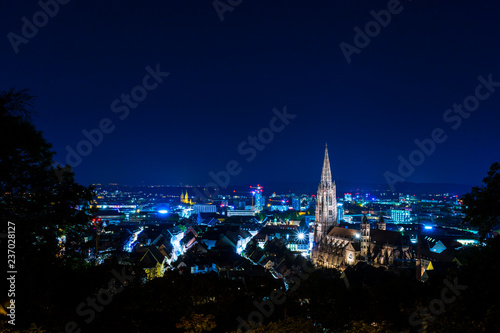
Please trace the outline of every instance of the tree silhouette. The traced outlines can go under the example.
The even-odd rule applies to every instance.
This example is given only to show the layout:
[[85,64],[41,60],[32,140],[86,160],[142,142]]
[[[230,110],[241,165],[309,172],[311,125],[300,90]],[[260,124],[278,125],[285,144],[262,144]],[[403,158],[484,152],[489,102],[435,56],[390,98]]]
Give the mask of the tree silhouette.
[[31,121],[33,98],[26,90],[16,91],[12,89],[6,92],[0,92],[0,136],[2,144],[0,148],[0,214],[3,226],[12,221],[16,227],[16,235],[17,261],[25,260],[29,263],[41,260],[43,264],[59,261],[68,264],[77,264],[85,256],[83,234],[89,227],[89,203],[92,198],[91,189],[75,183],[73,173],[69,171],[62,172],[61,167],[54,168],[52,147],[35,128]]
[[89,204],[92,199],[92,189],[78,184],[74,180],[74,174],[69,170],[54,166],[52,146],[34,126],[31,119],[34,97],[26,90],[12,90],[0,92],[0,204],[0,217],[3,232],[9,231],[16,239],[9,238],[9,245],[15,255],[15,262],[9,262],[9,270],[17,271],[15,296],[17,317],[16,327],[28,329],[31,322],[39,322],[45,316],[40,309],[48,309],[50,304],[54,304],[54,295],[61,296],[66,294],[51,290],[55,285],[62,290],[67,287],[67,280],[58,278],[66,275],[67,270],[87,266],[88,249],[95,243],[86,241],[85,236],[92,235]]
[[473,187],[470,193],[465,194],[462,198],[465,207],[464,212],[465,215],[464,222],[479,229],[480,240],[484,239],[493,226],[500,223],[500,164],[496,162],[491,165],[491,166],[487,176],[483,179],[484,187]]

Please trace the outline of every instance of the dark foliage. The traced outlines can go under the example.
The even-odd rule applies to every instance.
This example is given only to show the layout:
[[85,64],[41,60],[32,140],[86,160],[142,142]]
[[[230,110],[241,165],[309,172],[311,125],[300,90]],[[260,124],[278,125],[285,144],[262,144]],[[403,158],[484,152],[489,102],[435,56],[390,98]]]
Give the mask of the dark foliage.
[[[15,267],[18,273],[16,298],[21,297],[18,310],[32,311],[28,304],[38,303],[38,299],[31,299],[36,295],[43,299],[44,295],[38,295],[37,285],[43,280],[43,275],[49,274],[57,276],[62,267],[81,267],[86,265],[83,259],[88,253],[88,248],[83,236],[91,232],[89,224],[89,203],[92,198],[91,189],[75,183],[72,171],[53,166],[53,153],[51,146],[35,128],[31,122],[31,108],[34,98],[25,90],[19,91],[11,90],[6,92],[0,92],[0,185],[0,218],[2,222],[2,231],[6,233],[8,225],[15,225],[15,248],[16,262]],[[18,315],[20,321],[29,316]]]
[[484,239],[492,227],[500,223],[500,163],[496,162],[491,165],[486,178],[483,179],[484,186],[480,187],[473,187],[470,193],[465,194],[462,199],[465,207],[464,212],[466,215],[464,222],[479,229],[479,235],[481,240]]

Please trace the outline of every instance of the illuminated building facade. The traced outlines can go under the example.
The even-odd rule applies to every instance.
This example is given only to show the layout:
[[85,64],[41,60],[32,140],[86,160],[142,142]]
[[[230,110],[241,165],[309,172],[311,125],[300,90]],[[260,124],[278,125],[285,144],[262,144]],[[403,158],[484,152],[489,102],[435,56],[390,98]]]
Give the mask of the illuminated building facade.
[[383,227],[379,221],[376,229],[372,229],[369,220],[364,216],[360,225],[360,230],[337,227],[333,227],[321,241],[313,250],[312,259],[317,266],[342,269],[348,266],[356,265],[358,262],[363,261],[376,267],[387,267],[392,265],[398,260],[409,260],[413,257],[410,248],[410,240],[408,236],[403,236],[399,232],[380,229]]
[[391,218],[393,222],[400,223],[405,223],[410,222],[411,218],[410,213],[411,213],[410,209],[392,209],[391,212]]
[[364,261],[375,266],[391,266],[396,259],[411,259],[411,254],[409,247],[410,241],[408,236],[402,236],[399,232],[386,230],[386,226],[383,216],[379,218],[376,229],[372,229],[366,215],[363,216],[359,230],[337,227],[337,212],[336,187],[332,180],[328,152],[326,148],[320,184],[318,188],[314,233],[314,240],[311,260],[318,266],[332,268],[343,268],[354,265],[360,261]]
[[217,211],[217,206],[210,204],[195,204],[193,207],[193,214],[204,213],[216,213]]
[[254,196],[254,210],[256,213],[260,212],[265,204],[265,200],[262,195],[263,188],[259,185],[258,185],[252,193]]
[[343,221],[344,217],[344,210],[343,203],[338,203],[337,206],[337,223],[339,223]]
[[189,197],[186,189],[186,193],[181,192],[180,201],[182,203],[187,204],[191,204],[191,205],[193,204],[192,199],[191,201]]
[[337,225],[337,209],[336,190],[336,186],[334,182],[332,182],[332,176],[327,147],[325,147],[325,153],[320,184],[318,187],[315,217],[315,221],[314,242],[318,244],[327,233],[330,227]]

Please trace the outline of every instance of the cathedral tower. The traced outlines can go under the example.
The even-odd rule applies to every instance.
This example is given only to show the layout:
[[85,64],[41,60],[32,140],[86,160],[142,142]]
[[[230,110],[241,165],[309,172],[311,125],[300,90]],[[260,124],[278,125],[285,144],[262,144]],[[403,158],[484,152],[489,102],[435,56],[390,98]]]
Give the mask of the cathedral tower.
[[380,213],[377,225],[377,229],[380,230],[386,230],[386,224],[384,219],[383,214],[381,211]]
[[367,219],[366,215],[364,215],[360,226],[361,236],[361,249],[360,254],[363,258],[367,256],[369,251],[370,235],[370,224]]
[[332,177],[328,153],[327,147],[325,147],[325,153],[321,179],[320,183],[318,187],[316,206],[314,240],[317,245],[328,231],[331,226],[336,226],[337,216],[336,185],[332,181]]

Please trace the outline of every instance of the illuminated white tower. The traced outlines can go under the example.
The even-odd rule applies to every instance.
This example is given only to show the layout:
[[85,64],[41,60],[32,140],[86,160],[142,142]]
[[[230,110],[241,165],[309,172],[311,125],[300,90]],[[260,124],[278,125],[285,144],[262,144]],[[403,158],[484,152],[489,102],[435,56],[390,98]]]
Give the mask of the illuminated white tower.
[[327,146],[326,146],[323,166],[320,184],[318,187],[315,217],[315,225],[314,240],[317,245],[328,231],[331,226],[336,226],[337,216],[336,185],[332,181],[332,177],[328,153]]
[[254,211],[258,213],[262,211],[263,206],[265,203],[264,199],[262,195],[263,188],[258,184],[258,186],[256,187],[252,187],[256,189],[253,191],[252,192],[255,197],[254,210]]
[[360,253],[362,257],[366,257],[367,256],[369,251],[370,235],[370,224],[367,219],[366,215],[364,215],[360,226],[361,236],[361,249]]

